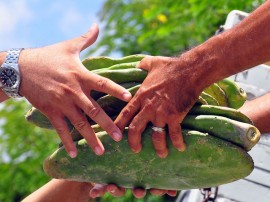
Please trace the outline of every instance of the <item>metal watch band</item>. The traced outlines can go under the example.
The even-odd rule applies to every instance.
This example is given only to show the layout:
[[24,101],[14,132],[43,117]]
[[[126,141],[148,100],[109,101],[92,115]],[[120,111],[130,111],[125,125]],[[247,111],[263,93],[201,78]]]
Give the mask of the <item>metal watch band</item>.
[[[7,53],[5,63],[8,64],[18,64],[19,56],[22,49],[23,48],[14,48],[7,51]],[[18,71],[20,70],[17,67],[17,65],[15,69]]]
[[[24,49],[22,48],[14,48],[7,51],[6,59],[4,63],[5,64],[8,66],[12,66],[18,73],[20,76],[20,73],[18,63],[19,58],[20,54],[20,52]],[[10,88],[4,87],[3,89],[8,96],[14,98],[18,98],[22,97],[19,93],[20,77],[19,80],[18,86],[17,86],[14,88]]]

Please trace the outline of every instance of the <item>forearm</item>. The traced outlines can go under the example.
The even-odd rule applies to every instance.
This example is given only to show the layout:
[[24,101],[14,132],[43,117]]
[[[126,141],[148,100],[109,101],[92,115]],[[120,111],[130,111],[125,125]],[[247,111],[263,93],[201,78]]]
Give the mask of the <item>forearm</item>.
[[262,96],[251,101],[247,101],[239,110],[251,119],[256,127],[260,130],[261,133],[270,133],[270,126],[269,122],[270,112],[270,93],[269,93]]
[[270,42],[269,34],[270,30],[270,1],[268,0],[261,6],[253,12],[244,20],[237,26],[233,29],[228,31],[221,35],[222,41],[221,47],[224,47],[224,49],[220,48],[224,58],[223,62],[228,76],[232,74],[239,72],[263,63],[269,61],[270,57],[270,48],[269,50]]
[[[8,99],[8,96],[3,92],[1,88],[0,89],[0,102],[2,102]],[[0,66],[4,63],[6,55],[6,52],[0,52]]]
[[90,183],[75,182],[63,180],[54,179],[49,182],[34,192],[23,200],[22,202],[60,202],[58,201],[72,202],[76,201],[77,202],[88,202],[93,201],[93,200],[89,198],[89,192],[92,187],[93,187]]
[[182,55],[192,63],[188,63],[193,66],[193,71],[200,75],[200,76],[204,82],[204,88],[212,83],[234,74],[270,60],[270,39],[269,35],[270,31],[270,1],[268,0],[243,21],[233,28],[221,34],[211,38],[204,43]]

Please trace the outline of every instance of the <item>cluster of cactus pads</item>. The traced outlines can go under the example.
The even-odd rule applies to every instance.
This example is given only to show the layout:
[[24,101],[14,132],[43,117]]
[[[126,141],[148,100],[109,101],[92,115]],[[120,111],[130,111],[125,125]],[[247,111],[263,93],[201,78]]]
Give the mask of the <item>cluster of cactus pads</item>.
[[[224,79],[211,85],[202,92],[198,98],[196,103],[191,109],[181,124],[183,136],[187,147],[183,153],[176,150],[168,138],[166,143],[170,154],[165,158],[160,158],[156,155],[151,139],[151,130],[149,126],[142,134],[142,142],[143,148],[141,152],[136,154],[131,151],[127,141],[127,128],[123,134],[123,139],[119,142],[113,141],[107,133],[89,118],[90,123],[105,147],[105,153],[101,156],[97,156],[89,147],[86,142],[74,128],[71,123],[67,120],[74,141],[78,150],[78,155],[75,159],[71,159],[62,146],[44,161],[44,170],[51,177],[76,181],[102,183],[101,184],[113,183],[122,187],[131,188],[135,187],[154,188],[175,190],[201,188],[215,186],[231,182],[243,178],[251,173],[254,167],[253,161],[247,152],[260,140],[260,133],[251,120],[238,110],[246,100],[246,93],[235,82],[228,79]],[[107,57],[94,57],[84,60],[83,63],[88,70],[110,79],[126,88],[134,95],[147,75],[147,71],[137,68],[139,63],[146,55],[132,55],[118,59]],[[91,95],[110,117],[115,118],[126,105],[127,103],[101,92],[92,91]],[[42,128],[53,129],[49,120],[39,110],[32,108],[26,115],[27,120]]]

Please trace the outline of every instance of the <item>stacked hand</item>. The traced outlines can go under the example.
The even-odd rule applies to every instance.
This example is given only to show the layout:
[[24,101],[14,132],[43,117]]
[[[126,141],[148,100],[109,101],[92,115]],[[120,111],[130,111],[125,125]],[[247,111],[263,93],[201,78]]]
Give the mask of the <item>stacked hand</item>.
[[104,148],[102,144],[95,134],[87,120],[87,115],[97,123],[116,141],[120,141],[122,136],[121,132],[119,129],[100,107],[90,96],[90,90],[102,91],[125,101],[129,101],[132,95],[125,89],[110,80],[90,72],[83,66],[79,57],[80,52],[86,48],[94,42],[98,35],[98,28],[95,24],[87,33],[77,38],[41,48],[35,49],[25,49],[21,54],[19,63],[22,76],[22,81],[20,91],[21,94],[26,97],[29,102],[47,116],[56,130],[66,150],[72,158],[77,157],[77,151],[70,135],[69,129],[65,121],[66,118],[70,120],[75,127],[81,134],[96,154],[101,156],[104,152]]
[[[180,151],[186,150],[181,131],[181,126],[180,124],[189,110],[194,104],[196,99],[203,89],[204,88],[198,86],[196,76],[191,73],[191,69],[188,62],[181,58],[157,57],[149,56],[146,57],[140,62],[139,67],[149,72],[148,75],[135,95],[122,111],[115,121],[116,125],[122,130],[127,126],[129,127],[128,134],[128,141],[132,150],[137,153],[142,149],[141,140],[141,135],[149,122],[151,122],[155,127],[152,133],[152,139],[156,152],[159,157],[164,158],[168,155],[168,150],[166,144],[166,132],[162,129],[167,125],[170,138],[174,147]],[[196,85],[198,88],[191,88]],[[186,75],[190,75],[189,79]]]
[[[162,129],[167,126],[172,143],[177,150],[182,151],[186,149],[181,132],[181,128],[180,124],[187,112],[193,105],[202,88],[190,89],[197,83],[196,76],[192,77],[186,82],[186,75],[192,75],[189,64],[181,58],[157,57],[145,57],[140,63],[139,67],[149,72],[148,75],[135,95],[133,99],[127,90],[108,79],[107,79],[88,71],[82,64],[79,57],[80,52],[93,43],[96,39],[98,35],[98,28],[95,24],[86,34],[77,38],[41,48],[35,49],[27,49],[23,51],[19,62],[22,76],[22,80],[20,93],[27,98],[29,102],[47,116],[59,135],[66,150],[72,158],[77,157],[77,151],[70,135],[70,132],[65,120],[67,117],[81,134],[96,154],[101,156],[104,152],[104,148],[102,144],[95,134],[87,120],[87,116],[97,123],[116,141],[120,141],[122,137],[121,131],[127,126],[129,127],[128,134],[128,141],[132,150],[137,153],[142,149],[141,140],[141,134],[144,130],[147,124],[151,122],[159,130],[153,130],[152,136],[153,144],[159,157],[164,158],[168,155],[168,150],[166,144],[166,132]],[[91,90],[101,91],[116,97],[125,101],[131,100],[121,112],[114,123],[95,101],[90,96]],[[121,196],[125,194],[125,189],[112,185],[96,185],[89,194],[93,197],[101,196],[107,191],[111,193],[115,196]],[[168,194],[175,195],[176,191],[152,189],[150,193],[158,195]],[[146,192],[144,189],[136,188],[132,190],[135,197],[140,198],[144,196]]]

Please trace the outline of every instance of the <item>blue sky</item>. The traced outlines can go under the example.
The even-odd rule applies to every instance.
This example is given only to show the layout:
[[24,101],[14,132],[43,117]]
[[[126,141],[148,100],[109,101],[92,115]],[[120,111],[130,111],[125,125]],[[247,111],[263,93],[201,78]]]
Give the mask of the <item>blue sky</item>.
[[93,22],[98,22],[97,17],[97,13],[101,8],[104,1],[102,0],[83,0],[79,1],[71,0],[56,0],[52,1],[40,0],[0,0],[0,50],[5,50],[10,48],[23,47],[29,47],[33,48],[51,44],[78,36],[86,32]]

